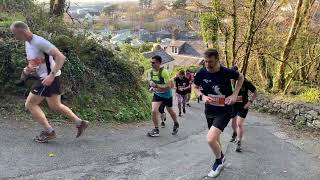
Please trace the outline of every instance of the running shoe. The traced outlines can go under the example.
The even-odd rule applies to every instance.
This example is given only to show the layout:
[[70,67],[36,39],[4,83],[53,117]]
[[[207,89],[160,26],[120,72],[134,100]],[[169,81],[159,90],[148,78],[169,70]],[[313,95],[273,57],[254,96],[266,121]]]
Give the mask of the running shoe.
[[164,128],[165,128],[165,122],[163,120],[161,123],[161,127]]
[[155,129],[157,128],[153,129],[147,133],[148,136],[153,137],[159,137],[159,129]]
[[237,133],[235,132],[233,132],[232,137],[230,141],[231,142],[235,142],[237,135]]
[[220,160],[220,163],[219,160],[216,160],[212,167],[212,170],[209,172],[208,177],[214,178],[218,176],[220,175],[218,174],[220,174],[222,170],[224,165],[223,164]]
[[50,133],[46,131],[42,131],[39,136],[37,136],[34,140],[35,142],[42,143],[48,143],[48,141],[56,138],[56,134],[55,131],[50,132]]
[[178,133],[179,123],[175,123],[173,128],[172,135],[176,135]]
[[238,141],[237,143],[236,152],[242,152],[241,141]]
[[79,138],[88,127],[89,126],[89,122],[87,121],[82,120],[80,125],[77,126],[78,131],[76,137],[77,138]]

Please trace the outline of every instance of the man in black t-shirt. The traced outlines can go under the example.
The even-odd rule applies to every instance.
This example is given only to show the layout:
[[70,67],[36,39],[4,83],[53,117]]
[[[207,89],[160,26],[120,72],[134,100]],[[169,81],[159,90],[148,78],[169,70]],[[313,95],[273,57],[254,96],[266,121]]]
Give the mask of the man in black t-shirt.
[[176,91],[176,95],[178,103],[179,115],[181,118],[182,114],[181,110],[183,107],[183,112],[185,115],[186,111],[185,106],[186,106],[187,98],[187,93],[188,95],[190,88],[191,90],[191,84],[190,86],[189,79],[185,76],[185,72],[186,71],[182,70],[180,71],[179,71],[178,75],[179,76],[174,79],[175,83]]
[[[232,106],[237,100],[238,95],[242,86],[244,79],[243,75],[234,70],[228,69],[220,65],[219,60],[219,55],[217,50],[213,49],[208,49],[205,53],[205,66],[207,67],[201,69],[196,75],[194,82],[195,86],[194,89],[198,96],[202,95],[203,100],[205,103],[205,113],[208,125],[209,131],[207,137],[208,143],[215,155],[216,159],[208,176],[211,177],[217,177],[220,173],[224,165],[224,155],[222,151],[220,140],[220,136],[224,129],[228,124],[231,118]],[[233,93],[230,79],[237,80],[237,84]],[[199,88],[202,87],[202,90]]]
[[[232,122],[233,134],[231,139],[230,142],[234,142],[237,137],[237,143],[236,152],[242,152],[241,143],[241,142],[243,135],[244,130],[243,125],[244,121],[253,102],[256,99],[257,95],[256,87],[252,84],[249,80],[245,79],[241,89],[239,93],[239,97],[237,102],[233,106],[232,114],[231,119],[232,117]],[[249,100],[248,94],[249,90],[252,94],[253,93]],[[232,69],[238,71],[238,69],[235,65]]]

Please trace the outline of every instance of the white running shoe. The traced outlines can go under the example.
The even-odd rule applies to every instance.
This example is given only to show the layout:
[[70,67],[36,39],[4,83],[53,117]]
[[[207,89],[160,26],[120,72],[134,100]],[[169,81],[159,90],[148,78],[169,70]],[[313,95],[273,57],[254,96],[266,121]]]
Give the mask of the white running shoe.
[[218,176],[219,176],[219,175],[223,168],[224,167],[223,162],[220,164],[219,165],[216,161],[213,165],[212,170],[209,172],[208,177],[214,178]]

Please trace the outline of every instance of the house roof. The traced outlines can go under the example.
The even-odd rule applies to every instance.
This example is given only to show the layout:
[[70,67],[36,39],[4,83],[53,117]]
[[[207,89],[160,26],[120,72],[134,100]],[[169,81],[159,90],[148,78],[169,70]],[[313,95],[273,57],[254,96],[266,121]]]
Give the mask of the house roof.
[[197,65],[204,59],[200,57],[187,56],[181,55],[172,55],[173,59],[174,57],[174,62],[173,62],[175,66],[184,66]]
[[149,59],[152,58],[152,57],[157,55],[161,57],[162,59],[162,64],[164,64],[168,63],[175,60],[174,59],[174,58],[167,53],[162,49],[158,50],[153,52],[147,53],[144,54],[144,57]]
[[187,42],[185,41],[174,40],[170,42],[169,46],[181,47],[182,46]]
[[198,40],[196,41],[187,41],[185,46],[184,46],[183,50],[181,54],[191,56],[199,57],[203,57],[204,52],[205,52],[208,47],[207,47],[206,43],[202,42],[204,41]]

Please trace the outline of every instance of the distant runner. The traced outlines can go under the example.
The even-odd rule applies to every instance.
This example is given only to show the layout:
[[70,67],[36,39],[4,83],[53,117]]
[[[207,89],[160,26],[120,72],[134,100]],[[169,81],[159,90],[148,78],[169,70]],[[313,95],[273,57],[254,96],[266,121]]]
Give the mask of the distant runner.
[[173,97],[172,93],[173,83],[170,79],[170,75],[167,69],[163,68],[161,68],[162,58],[159,56],[154,56],[151,61],[152,66],[150,85],[153,89],[154,93],[154,95],[152,103],[152,117],[154,125],[154,129],[147,133],[149,137],[158,137],[159,135],[159,122],[158,118],[159,108],[163,102],[167,108],[167,110],[169,113],[174,122],[173,130],[172,135],[176,135],[178,131],[179,125],[176,114],[173,109]]
[[182,70],[180,71],[179,71],[178,75],[179,76],[174,79],[175,83],[176,91],[176,96],[178,103],[179,114],[180,118],[182,115],[182,111],[180,110],[183,110],[184,115],[186,112],[186,107],[185,109],[187,98],[187,93],[188,95],[190,88],[191,90],[191,85],[189,79],[185,76],[185,72],[186,71]]
[[[256,88],[249,80],[245,79],[239,94],[240,99],[233,105],[233,109],[231,117],[232,119],[232,123],[233,133],[230,142],[234,142],[237,137],[237,143],[236,152],[242,152],[241,142],[243,135],[244,130],[243,125],[244,121],[253,102],[256,98],[257,96],[257,92]],[[253,93],[249,100],[248,90],[249,91]],[[237,68],[236,66],[231,69],[238,71],[238,66]]]
[[[220,139],[220,135],[228,124],[231,118],[232,106],[236,101],[244,80],[244,77],[235,70],[228,69],[220,65],[219,60],[219,55],[217,50],[213,49],[209,49],[204,53],[205,57],[205,64],[206,68],[201,69],[196,75],[194,83],[195,85],[195,91],[199,97],[202,95],[203,100],[205,103],[205,113],[207,120],[209,131],[207,135],[208,143],[212,150],[215,155],[216,159],[208,176],[209,177],[217,177],[220,173],[223,168],[225,159],[222,149]],[[233,93],[230,80],[232,79],[237,80],[236,88]],[[200,91],[200,86],[202,87],[202,91]]]
[[159,108],[160,115],[161,121],[161,127],[164,128],[165,128],[166,115],[165,110],[166,104],[164,103],[162,103]]
[[26,76],[34,72],[36,72],[38,79],[32,87],[31,91],[27,98],[25,105],[26,109],[31,112],[33,119],[39,122],[45,129],[34,140],[40,143],[45,143],[57,137],[53,127],[49,123],[44,113],[39,106],[42,101],[46,99],[50,109],[66,116],[74,122],[78,130],[76,137],[80,137],[81,135],[89,125],[89,121],[84,121],[74,114],[71,109],[61,103],[62,86],[60,77],[62,68],[65,61],[65,56],[51,43],[45,39],[32,33],[29,29],[28,25],[23,22],[17,21],[12,24],[10,28],[16,39],[25,42],[27,59],[29,63],[27,67],[24,68],[23,72]]
[[[186,73],[186,78],[189,80],[189,84],[192,84],[194,80],[194,74],[189,70],[187,70]],[[186,102],[187,106],[191,107],[190,102],[192,90],[192,88],[191,88],[187,89],[186,99],[187,97]]]

